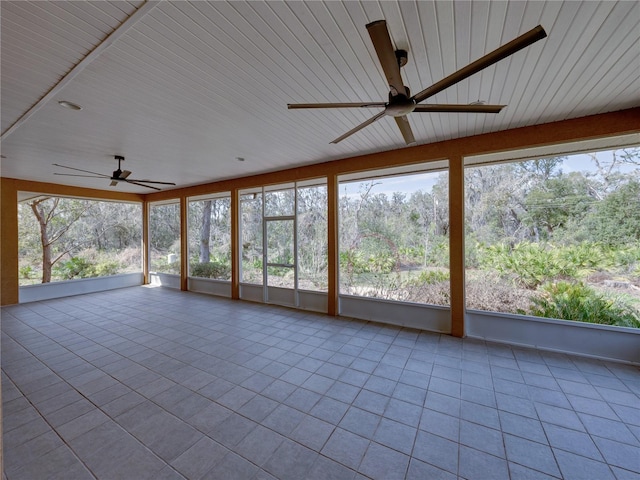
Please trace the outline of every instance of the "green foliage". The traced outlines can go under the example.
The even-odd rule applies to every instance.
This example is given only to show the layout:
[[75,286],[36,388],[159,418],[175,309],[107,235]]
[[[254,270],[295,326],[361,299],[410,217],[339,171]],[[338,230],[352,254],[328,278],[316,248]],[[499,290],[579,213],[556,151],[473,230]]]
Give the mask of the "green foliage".
[[494,270],[505,276],[510,276],[519,284],[532,289],[546,282],[556,279],[582,279],[594,271],[608,269],[621,265],[632,266],[640,260],[640,248],[633,246],[623,249],[614,249],[604,244],[589,242],[565,246],[546,243],[542,244],[522,242],[512,246],[502,243],[489,246],[477,246],[478,252],[479,264],[482,268]]
[[118,273],[120,268],[119,262],[113,261],[107,261],[103,262],[93,265],[93,276],[105,276],[114,275]]
[[33,268],[29,265],[27,265],[19,268],[19,272],[20,278],[26,279],[30,279],[33,275],[35,273]]
[[611,245],[621,245],[640,242],[640,181],[631,179],[599,202],[585,220],[585,226],[591,233],[592,237],[598,241]]
[[56,276],[64,280],[79,278],[87,278],[113,275],[118,273],[120,269],[120,264],[116,261],[105,261],[95,264],[82,257],[72,257],[71,259],[56,266],[55,269]]
[[367,255],[358,249],[351,249],[340,252],[340,266],[342,271],[346,271],[355,274],[373,273],[380,274],[387,274],[391,273],[396,265],[395,258],[385,253],[374,253]]
[[231,274],[230,267],[228,264],[217,261],[212,261],[207,263],[192,263],[190,266],[190,272],[191,276],[203,278],[211,278],[224,280],[228,280]]
[[417,284],[436,284],[436,283],[449,281],[450,277],[450,274],[448,270],[428,270],[420,272],[417,278],[412,280],[412,283]]
[[531,298],[533,304],[528,313],[536,316],[609,325],[640,328],[640,312],[622,301],[620,297],[610,298],[598,293],[592,288],[581,282],[571,282],[562,281],[558,282],[545,284],[542,288],[543,296]]
[[538,233],[548,239],[556,229],[563,226],[572,219],[580,219],[585,215],[590,205],[594,200],[588,193],[588,183],[582,174],[577,174],[562,175],[539,182],[528,194],[524,200],[524,206],[527,213],[524,220],[533,227],[539,228]]
[[85,278],[93,276],[94,269],[92,264],[83,258],[79,257],[72,257],[71,259],[56,266],[56,272],[59,277],[66,280],[77,278]]

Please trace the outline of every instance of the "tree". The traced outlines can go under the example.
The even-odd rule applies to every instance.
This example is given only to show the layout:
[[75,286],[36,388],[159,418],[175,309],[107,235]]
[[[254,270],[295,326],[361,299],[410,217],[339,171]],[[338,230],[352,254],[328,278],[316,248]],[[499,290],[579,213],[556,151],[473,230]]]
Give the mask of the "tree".
[[640,182],[635,179],[631,179],[598,203],[585,220],[586,227],[591,233],[592,239],[611,245],[637,244],[640,240]]
[[580,219],[587,213],[590,204],[595,200],[588,193],[589,182],[580,172],[573,172],[567,175],[561,175],[538,183],[528,194],[524,200],[524,207],[527,211],[526,220],[536,232],[541,228],[546,232],[545,237],[550,238],[557,229],[564,226],[571,219]]
[[211,222],[212,200],[207,200],[203,202],[203,207],[201,219],[199,253],[199,263],[209,263],[210,259],[210,244],[211,226]]
[[56,242],[60,242],[73,225],[84,215],[91,205],[77,201],[70,200],[62,203],[68,203],[70,208],[60,208],[62,198],[43,197],[30,201],[29,205],[39,224],[40,238],[42,249],[42,283],[51,283],[52,266],[78,245],[71,238],[54,253],[53,246]]

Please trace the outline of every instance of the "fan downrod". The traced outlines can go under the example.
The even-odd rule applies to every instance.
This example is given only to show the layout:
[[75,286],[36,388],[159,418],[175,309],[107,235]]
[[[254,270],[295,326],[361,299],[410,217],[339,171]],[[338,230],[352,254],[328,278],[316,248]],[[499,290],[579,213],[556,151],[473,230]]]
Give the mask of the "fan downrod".
[[111,180],[119,180],[121,175],[122,175],[121,165],[121,161],[122,161],[126,160],[124,156],[116,155],[114,157],[118,162],[118,168],[115,172],[114,170]]

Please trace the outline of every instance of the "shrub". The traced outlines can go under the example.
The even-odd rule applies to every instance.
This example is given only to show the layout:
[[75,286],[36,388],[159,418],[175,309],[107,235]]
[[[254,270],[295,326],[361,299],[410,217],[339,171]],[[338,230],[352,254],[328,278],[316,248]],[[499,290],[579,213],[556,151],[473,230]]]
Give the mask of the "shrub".
[[71,259],[58,265],[56,269],[58,276],[65,280],[77,278],[85,278],[93,276],[93,265],[82,257],[72,257]]
[[590,287],[581,282],[570,282],[563,281],[555,283],[549,283],[542,286],[543,295],[532,299],[533,305],[529,310],[530,314],[541,317],[569,320],[619,326],[640,328],[640,312],[624,302],[618,297],[608,297],[597,292]]
[[449,270],[426,270],[428,271],[423,271],[415,278],[410,278],[407,282],[408,285],[414,285],[416,286],[428,284],[433,284],[441,282],[448,282],[450,278]]
[[190,267],[190,272],[191,276],[203,278],[210,278],[226,280],[230,279],[230,268],[227,264],[215,261],[211,262],[197,263],[192,263]]
[[120,268],[119,262],[113,261],[106,261],[96,264],[93,268],[93,276],[105,276],[114,275],[118,273]]
[[34,272],[33,268],[31,266],[27,265],[19,268],[19,273],[21,278],[26,279],[30,279]]

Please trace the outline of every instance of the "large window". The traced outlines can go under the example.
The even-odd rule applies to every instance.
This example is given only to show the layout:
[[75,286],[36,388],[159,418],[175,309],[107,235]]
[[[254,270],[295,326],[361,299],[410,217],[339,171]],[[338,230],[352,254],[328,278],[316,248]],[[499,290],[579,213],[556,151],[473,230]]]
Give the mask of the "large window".
[[189,267],[189,275],[193,277],[208,278],[220,280],[231,280],[231,199],[228,193],[224,195],[189,201],[188,221],[189,255],[190,262]]
[[418,303],[449,305],[449,267],[448,172],[434,172],[389,176],[382,172],[369,178],[354,180],[342,177],[339,186],[339,257],[340,293],[345,294]]
[[327,191],[325,181],[319,185],[314,182],[297,187],[297,236],[298,246],[297,250],[298,264],[298,282],[300,290],[327,291],[328,285],[328,265],[327,198]]
[[161,273],[180,274],[181,265],[180,226],[180,203],[170,203],[168,204],[151,204],[149,210],[149,268],[152,273]]
[[20,194],[29,197],[18,204],[19,252],[19,285],[26,285],[141,271],[141,238],[142,222],[141,205],[137,204],[48,196]]
[[640,328],[640,173],[640,151],[636,148],[530,160],[529,161],[469,167],[465,171],[466,197],[466,250],[467,278],[466,296],[468,308]]
[[241,282],[262,285],[266,277],[267,286],[314,291],[326,291],[328,282],[327,269],[328,240],[327,235],[327,196],[326,181],[322,179],[240,191],[240,197],[242,268]]
[[241,282],[245,283],[262,285],[263,281],[263,274],[262,270],[263,262],[263,225],[262,221],[263,215],[262,189],[253,189],[255,190],[241,192],[239,196],[240,205],[241,235],[240,248],[241,246]]

